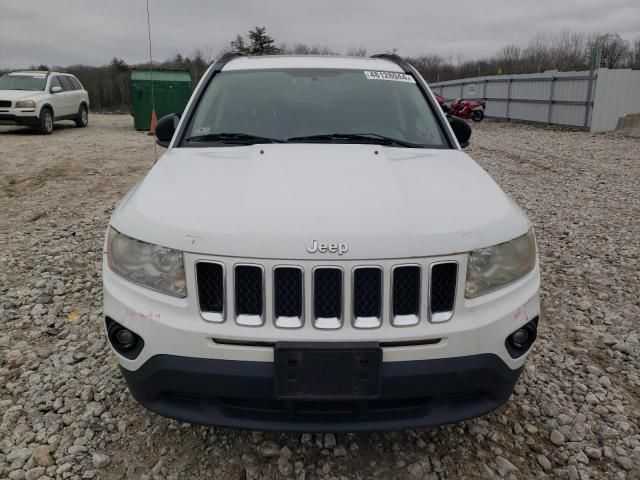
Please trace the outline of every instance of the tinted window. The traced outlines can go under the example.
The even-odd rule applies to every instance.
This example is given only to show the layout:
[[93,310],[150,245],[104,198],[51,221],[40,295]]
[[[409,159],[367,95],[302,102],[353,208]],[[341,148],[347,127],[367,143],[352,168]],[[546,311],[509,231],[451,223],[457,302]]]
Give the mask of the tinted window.
[[75,89],[68,77],[62,75],[57,77],[60,82],[62,86],[63,90],[68,91],[73,90]]
[[22,90],[33,91],[44,90],[46,82],[46,75],[44,74],[35,74],[31,75],[19,74],[9,74],[0,76],[0,90]]
[[290,69],[286,70],[263,70],[223,72],[215,76],[198,105],[186,137],[222,133],[242,133],[284,140],[289,138],[312,135],[370,133],[384,136],[427,147],[445,147],[447,143],[439,124],[421,91],[412,77],[386,72],[374,75],[358,70],[308,69]]
[[82,86],[78,80],[74,77],[70,76],[71,77],[66,77],[69,79],[73,86],[75,90],[82,90]]
[[61,87],[62,89],[62,86],[58,79],[60,78],[57,76],[53,76],[50,83],[50,89],[54,87]]

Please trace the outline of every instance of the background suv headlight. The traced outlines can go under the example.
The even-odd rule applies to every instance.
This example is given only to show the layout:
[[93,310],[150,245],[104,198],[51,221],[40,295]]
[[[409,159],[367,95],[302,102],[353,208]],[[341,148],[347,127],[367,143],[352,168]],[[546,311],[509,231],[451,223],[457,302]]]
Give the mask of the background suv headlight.
[[525,275],[534,268],[536,260],[536,249],[534,232],[531,228],[527,233],[513,240],[493,246],[475,250],[469,253],[465,293],[466,298],[472,298],[488,292],[505,285]]
[[33,100],[23,100],[21,101],[17,101],[15,105],[15,108],[35,108],[37,103]]
[[110,227],[107,242],[107,255],[109,268],[126,279],[152,289],[174,296],[183,297],[187,296],[183,257],[182,252],[177,250],[140,241],[127,236]]

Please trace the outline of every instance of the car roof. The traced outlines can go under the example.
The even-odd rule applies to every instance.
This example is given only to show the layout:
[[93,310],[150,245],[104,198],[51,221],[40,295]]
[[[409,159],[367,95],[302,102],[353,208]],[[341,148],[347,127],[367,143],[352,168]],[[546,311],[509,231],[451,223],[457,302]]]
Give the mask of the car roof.
[[228,61],[223,67],[222,71],[229,71],[263,69],[319,68],[333,69],[378,70],[402,73],[404,72],[400,66],[391,60],[380,58],[354,57],[345,56],[283,55],[270,55],[268,56],[242,56],[236,57]]

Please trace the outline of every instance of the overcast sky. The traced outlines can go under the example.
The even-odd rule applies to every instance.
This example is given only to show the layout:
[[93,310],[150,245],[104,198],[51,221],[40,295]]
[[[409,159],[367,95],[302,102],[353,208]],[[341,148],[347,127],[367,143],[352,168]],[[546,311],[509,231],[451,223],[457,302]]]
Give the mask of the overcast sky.
[[[327,45],[342,52],[351,47],[366,47],[369,53],[398,49],[399,54],[437,53],[455,59],[471,59],[494,54],[507,43],[526,44],[536,33],[552,33],[567,29],[589,32],[616,32],[630,40],[640,34],[640,0],[441,0],[434,2],[423,0],[254,0],[150,0],[154,60],[164,60],[179,52],[189,55],[198,47],[215,57],[235,36],[257,25],[264,25],[277,42]],[[106,64],[115,55],[131,63],[147,61],[148,53],[145,0],[0,0],[0,67],[15,68],[35,65]]]

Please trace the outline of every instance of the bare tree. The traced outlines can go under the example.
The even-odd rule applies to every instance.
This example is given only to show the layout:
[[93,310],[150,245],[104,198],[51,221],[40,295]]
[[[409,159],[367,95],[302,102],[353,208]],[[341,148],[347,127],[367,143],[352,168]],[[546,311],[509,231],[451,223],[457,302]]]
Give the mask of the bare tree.
[[558,35],[553,37],[550,52],[555,69],[570,70],[580,70],[588,68],[588,64],[587,60],[588,54],[588,49],[585,35],[581,33],[565,30]]
[[533,37],[523,52],[523,70],[529,72],[539,72],[554,68],[552,59],[553,55],[551,50],[549,38],[541,33]]
[[367,49],[363,47],[352,47],[348,49],[347,50],[346,55],[354,57],[363,57],[367,56]]
[[624,39],[618,34],[607,33],[605,34],[595,34],[590,36],[588,43],[590,48],[596,48],[600,50],[601,56],[601,66],[608,68],[619,68],[624,66],[627,62],[631,53],[631,49],[628,41]]
[[504,74],[521,73],[522,55],[522,47],[512,44],[504,47],[503,48],[498,55],[498,61]]
[[631,53],[629,59],[629,68],[636,69],[640,69],[640,36],[634,38],[631,48]]

